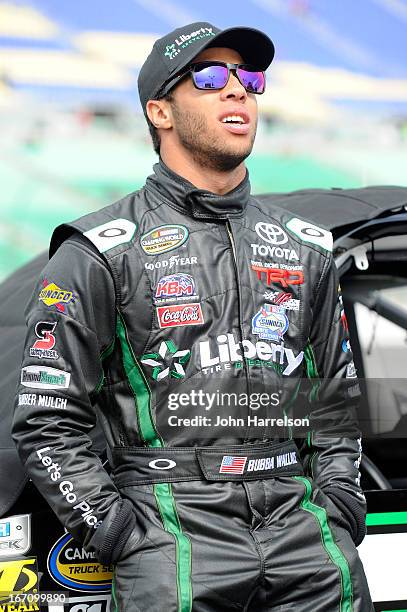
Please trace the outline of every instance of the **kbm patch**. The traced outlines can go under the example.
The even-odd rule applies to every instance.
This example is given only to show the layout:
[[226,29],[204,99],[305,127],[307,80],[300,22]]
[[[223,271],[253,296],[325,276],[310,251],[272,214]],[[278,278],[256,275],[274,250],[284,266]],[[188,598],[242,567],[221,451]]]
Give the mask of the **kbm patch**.
[[140,239],[140,243],[143,250],[147,255],[157,255],[178,248],[186,242],[189,236],[188,230],[185,226],[179,225],[164,225],[155,228],[144,234]]
[[160,278],[156,287],[155,296],[155,300],[174,299],[172,300],[181,299],[188,299],[193,297],[197,297],[195,283],[194,279],[191,275],[183,273],[176,273]]
[[75,542],[71,535],[67,533],[57,540],[50,552],[47,560],[48,572],[55,581],[62,586],[78,591],[107,591],[111,589],[113,573],[113,566],[108,566],[100,564],[95,557],[94,553],[88,552]]
[[[0,561],[0,601],[1,611],[8,612],[19,610],[19,604],[10,601],[10,595],[19,593],[23,594],[34,593],[38,592],[38,578],[37,558],[26,558],[22,559],[9,561]],[[36,611],[40,609],[36,603],[30,602],[27,607],[21,609]]]
[[44,278],[43,284],[43,288],[39,295],[39,301],[42,301],[46,306],[50,307],[54,306],[59,312],[66,312],[66,305],[67,305],[75,301],[75,296],[72,291],[63,289],[54,283],[50,283]]

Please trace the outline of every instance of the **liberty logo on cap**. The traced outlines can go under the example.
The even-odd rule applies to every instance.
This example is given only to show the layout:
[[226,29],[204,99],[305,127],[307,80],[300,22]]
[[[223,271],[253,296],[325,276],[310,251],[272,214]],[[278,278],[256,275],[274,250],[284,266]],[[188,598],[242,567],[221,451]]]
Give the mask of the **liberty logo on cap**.
[[182,34],[177,38],[173,44],[167,45],[164,54],[166,56],[171,60],[175,58],[179,53],[181,49],[176,49],[176,45],[179,47],[184,48],[194,42],[203,38],[210,36],[215,36],[215,34],[212,27],[201,27],[201,28],[188,34]]

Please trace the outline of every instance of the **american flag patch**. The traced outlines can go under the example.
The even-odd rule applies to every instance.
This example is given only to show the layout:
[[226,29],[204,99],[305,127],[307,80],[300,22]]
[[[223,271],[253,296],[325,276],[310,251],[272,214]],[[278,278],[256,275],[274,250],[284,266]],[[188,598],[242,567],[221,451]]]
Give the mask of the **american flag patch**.
[[219,471],[219,473],[243,474],[245,466],[247,461],[247,457],[223,456],[222,462]]

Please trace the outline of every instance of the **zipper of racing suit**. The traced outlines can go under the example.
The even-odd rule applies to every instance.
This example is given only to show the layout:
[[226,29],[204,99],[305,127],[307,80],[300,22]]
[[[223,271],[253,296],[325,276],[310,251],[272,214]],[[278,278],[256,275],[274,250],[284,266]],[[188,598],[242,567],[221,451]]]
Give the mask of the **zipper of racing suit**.
[[[229,218],[226,222],[226,227],[227,233],[231,246],[232,251],[235,274],[237,290],[238,304],[238,319],[239,323],[240,339],[243,362],[243,367],[246,376],[247,390],[250,391],[250,381],[249,376],[248,365],[244,356],[244,349],[242,343],[244,337],[244,333],[242,325],[242,311],[240,286],[240,282],[237,258],[236,251],[235,242],[230,221],[229,222]],[[246,428],[246,433],[244,443],[248,443],[248,435],[249,430],[250,429]]]

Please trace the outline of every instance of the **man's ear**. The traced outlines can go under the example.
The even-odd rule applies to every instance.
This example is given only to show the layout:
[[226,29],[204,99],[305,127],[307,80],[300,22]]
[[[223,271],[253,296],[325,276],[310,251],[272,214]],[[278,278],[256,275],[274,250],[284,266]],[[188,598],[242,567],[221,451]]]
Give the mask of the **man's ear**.
[[164,100],[150,100],[147,102],[146,109],[147,115],[152,124],[158,129],[170,129],[173,125],[172,120],[172,116],[169,102],[163,99]]

